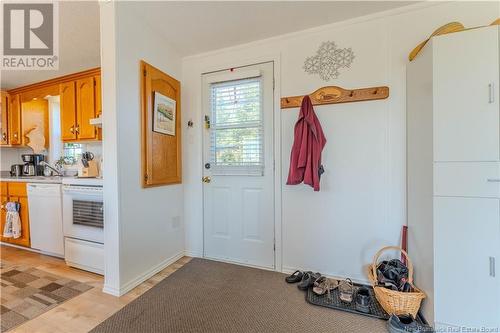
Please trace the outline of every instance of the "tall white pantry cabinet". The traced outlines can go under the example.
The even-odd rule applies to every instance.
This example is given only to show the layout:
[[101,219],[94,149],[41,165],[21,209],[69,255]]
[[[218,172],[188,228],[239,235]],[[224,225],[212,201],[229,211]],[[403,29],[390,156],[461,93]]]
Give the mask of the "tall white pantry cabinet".
[[415,279],[417,286],[428,294],[422,309],[423,316],[437,328],[451,327],[500,328],[500,109],[499,98],[500,26],[490,26],[441,36],[433,38],[416,59],[407,65],[407,210],[409,234],[408,249],[415,266]]

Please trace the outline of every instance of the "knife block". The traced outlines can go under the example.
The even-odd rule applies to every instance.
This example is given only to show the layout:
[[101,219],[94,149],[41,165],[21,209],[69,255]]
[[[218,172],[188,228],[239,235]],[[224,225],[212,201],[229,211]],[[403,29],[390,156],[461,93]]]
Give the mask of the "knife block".
[[78,177],[83,178],[93,178],[98,177],[99,174],[97,162],[94,160],[89,160],[88,163],[88,167],[85,167],[80,161],[80,164],[78,170]]

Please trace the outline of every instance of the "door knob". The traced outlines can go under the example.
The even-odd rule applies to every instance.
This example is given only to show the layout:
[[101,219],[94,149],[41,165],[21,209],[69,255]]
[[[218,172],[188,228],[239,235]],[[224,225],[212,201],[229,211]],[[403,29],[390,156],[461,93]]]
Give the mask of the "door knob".
[[211,178],[209,176],[205,176],[202,178],[202,182],[206,183],[210,183],[211,182]]

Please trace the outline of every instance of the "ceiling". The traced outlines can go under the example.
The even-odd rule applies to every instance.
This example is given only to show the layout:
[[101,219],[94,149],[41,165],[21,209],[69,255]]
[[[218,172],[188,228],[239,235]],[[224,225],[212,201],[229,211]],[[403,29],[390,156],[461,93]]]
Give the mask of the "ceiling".
[[223,2],[164,2],[147,2],[147,4],[127,1],[124,5],[137,7],[135,12],[146,20],[154,30],[159,31],[182,56],[191,55],[258,40],[353,18],[408,5],[417,1],[406,1],[267,1],[253,2],[245,1]]
[[[132,6],[134,12],[145,20],[153,30],[157,31],[183,56],[196,54],[288,33],[408,5],[416,1],[331,1],[327,2],[307,1],[270,1],[252,2],[246,1],[224,2],[203,1],[198,2],[140,1],[120,2],[120,6]],[[60,62],[58,71],[1,71],[1,89],[9,89],[95,67],[100,66],[99,23],[99,6],[97,1],[59,1],[59,44]]]
[[54,71],[42,70],[9,70],[1,72],[1,89],[9,89],[84,70],[100,66],[100,47],[99,24],[99,6],[98,2],[73,1],[60,1],[59,4],[59,70]]

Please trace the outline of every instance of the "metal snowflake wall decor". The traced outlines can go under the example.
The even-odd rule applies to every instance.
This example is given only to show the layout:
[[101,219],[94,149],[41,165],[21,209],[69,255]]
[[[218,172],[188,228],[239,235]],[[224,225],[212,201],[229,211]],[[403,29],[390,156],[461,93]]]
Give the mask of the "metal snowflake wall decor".
[[313,56],[306,58],[303,69],[310,74],[318,74],[324,81],[328,81],[333,78],[334,79],[338,77],[340,68],[349,68],[355,57],[351,48],[347,48],[339,49],[335,43],[336,42],[326,41],[328,42],[323,42],[317,51],[315,56]]

